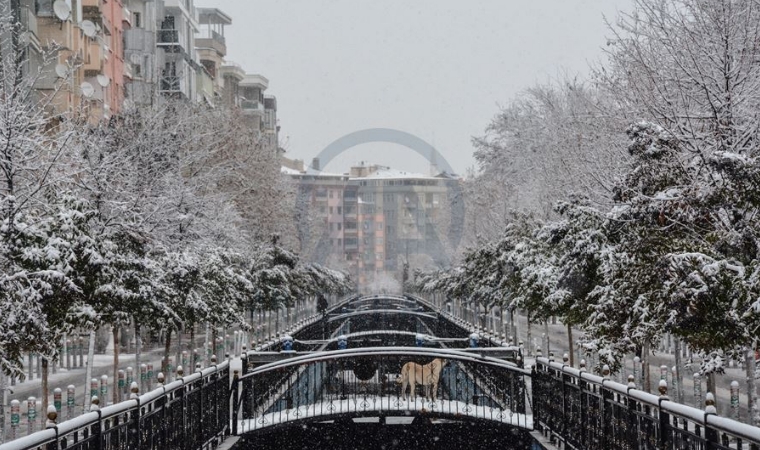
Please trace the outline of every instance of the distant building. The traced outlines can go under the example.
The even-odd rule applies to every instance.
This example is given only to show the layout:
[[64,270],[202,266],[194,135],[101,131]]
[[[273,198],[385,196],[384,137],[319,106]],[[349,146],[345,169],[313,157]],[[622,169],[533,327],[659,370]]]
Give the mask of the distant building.
[[[300,208],[310,212],[298,228],[311,231],[310,239],[302,239],[306,256],[324,262],[331,258],[344,261],[338,267],[348,269],[360,286],[370,284],[380,274],[395,274],[399,279],[404,262],[423,255],[431,265],[444,266],[449,263],[445,246],[447,226],[449,197],[452,187],[460,180],[446,175],[431,176],[400,171],[377,165],[363,165],[352,167],[349,174],[332,174],[320,171],[319,161],[315,160],[310,168],[304,170],[302,163],[283,159],[283,170],[298,182],[301,203]],[[314,222],[323,223],[325,227],[315,234]]]

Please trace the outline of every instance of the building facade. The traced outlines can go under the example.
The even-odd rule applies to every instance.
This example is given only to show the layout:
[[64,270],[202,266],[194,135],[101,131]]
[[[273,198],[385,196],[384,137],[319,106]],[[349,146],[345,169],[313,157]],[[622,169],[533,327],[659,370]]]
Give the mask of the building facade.
[[35,90],[41,98],[49,97],[52,112],[82,112],[94,123],[118,114],[126,106],[145,107],[168,98],[241,108],[247,120],[257,134],[276,149],[279,129],[276,116],[277,102],[275,96],[263,95],[270,81],[262,75],[248,74],[238,65],[225,61],[227,53],[225,27],[231,25],[232,19],[218,8],[196,8],[193,0],[13,0],[0,3],[0,11],[20,27],[13,39],[2,40],[23,52],[23,72],[31,75],[42,73],[36,80]]
[[[411,263],[412,267],[442,267],[447,265],[449,256],[446,244],[449,213],[449,197],[459,180],[442,174],[431,176],[400,171],[377,165],[363,165],[352,167],[348,174],[330,174],[319,170],[319,162],[315,160],[309,169],[286,160],[283,170],[297,182],[299,191],[299,210],[307,210],[299,229],[310,231],[309,238],[302,239],[302,250],[307,257],[320,262],[332,261],[332,266],[348,270],[360,286],[366,286],[381,277],[389,275],[401,281],[404,263]],[[324,228],[316,229],[313,223],[324,224]]]

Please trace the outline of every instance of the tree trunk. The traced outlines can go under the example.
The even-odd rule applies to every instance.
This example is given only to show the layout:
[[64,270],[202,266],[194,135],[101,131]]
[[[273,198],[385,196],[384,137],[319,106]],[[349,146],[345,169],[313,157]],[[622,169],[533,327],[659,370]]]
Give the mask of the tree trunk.
[[675,364],[676,370],[675,374],[676,380],[675,379],[676,389],[675,398],[678,403],[684,403],[683,370],[684,372],[681,350],[681,343],[680,338],[673,336],[673,342],[675,358]]
[[162,364],[162,371],[164,375],[165,379],[168,379],[168,366],[171,349],[171,340],[172,330],[170,327],[166,332],[164,354]]
[[[113,358],[112,399],[113,404],[117,404],[119,399],[118,384],[118,377],[119,363],[120,349],[119,334],[120,328],[114,324],[112,330],[114,342],[114,353]],[[103,406],[107,405],[106,404],[106,399],[103,399]]]
[[568,350],[569,356],[569,364],[574,367],[574,353],[575,355],[574,348],[572,328],[572,327],[569,323],[565,326],[567,326],[567,331],[569,351]]
[[[218,333],[218,329],[214,326],[213,325],[212,330],[211,349],[211,355],[215,355],[216,354],[217,347]],[[219,355],[216,355],[217,357],[217,361],[219,361]],[[210,358],[208,363],[209,365],[210,363]]]
[[40,356],[41,360],[41,386],[42,394],[41,409],[43,412],[42,416],[46,418],[47,411],[49,391],[48,379],[49,363],[47,358],[43,356]]
[[[133,373],[135,378],[134,381],[137,381],[140,385],[141,363],[141,353],[142,349],[141,340],[140,325],[135,321],[134,327],[135,331],[135,365]],[[128,386],[128,389],[131,393],[131,386]],[[142,389],[142,386],[139,388]],[[142,392],[139,393],[142,394]]]
[[646,392],[651,392],[651,382],[649,362],[649,352],[650,345],[648,342],[643,345],[642,350],[642,358],[641,356],[642,365],[643,390]]
[[749,423],[755,426],[760,426],[760,405],[758,405],[758,397],[755,384],[756,367],[755,354],[755,350],[758,342],[754,341],[751,346],[746,349],[745,354],[745,361],[747,382],[748,402]]
[[534,351],[532,340],[531,329],[531,324],[530,315],[528,314],[526,315],[527,323],[527,336],[526,345],[528,349],[527,353],[529,357],[534,355]]
[[190,374],[195,370],[195,366],[194,355],[196,354],[195,349],[196,349],[195,344],[195,339],[196,327],[192,325],[190,332],[190,347],[188,351],[188,363],[190,367],[183,367],[185,374]]
[[95,340],[95,329],[91,330],[89,335],[88,352],[86,371],[85,394],[85,400],[84,405],[85,411],[89,411],[89,405],[91,398],[89,394],[90,385],[90,381],[92,378],[94,358]]
[[[181,364],[182,346],[182,332],[184,328],[183,326],[177,330],[177,336],[176,355],[174,367],[176,372],[176,367]],[[167,373],[167,380],[169,380],[169,377]]]

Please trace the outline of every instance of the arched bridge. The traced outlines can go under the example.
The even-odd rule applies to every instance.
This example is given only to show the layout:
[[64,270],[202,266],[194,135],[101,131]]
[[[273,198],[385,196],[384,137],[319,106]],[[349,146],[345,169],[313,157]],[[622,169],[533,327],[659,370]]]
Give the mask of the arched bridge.
[[[241,433],[306,422],[373,417],[379,422],[410,423],[420,417],[427,419],[440,418],[452,420],[489,421],[531,430],[533,418],[527,413],[525,379],[531,373],[511,362],[462,351],[411,347],[370,347],[364,348],[330,351],[298,356],[259,366],[239,379],[237,418],[232,432]],[[421,369],[417,382],[434,384],[438,391],[426,398],[423,386],[417,386],[420,392],[402,391],[401,367],[410,362],[419,362]],[[437,358],[444,363],[439,373],[427,363]]]

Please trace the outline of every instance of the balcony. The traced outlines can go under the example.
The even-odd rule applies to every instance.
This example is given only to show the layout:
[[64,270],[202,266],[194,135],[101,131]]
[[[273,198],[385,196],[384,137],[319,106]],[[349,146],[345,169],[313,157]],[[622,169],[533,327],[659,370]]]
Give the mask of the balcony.
[[182,99],[188,98],[188,94],[186,88],[186,81],[182,76],[161,76],[159,80],[159,93],[167,97]]
[[213,30],[204,29],[195,37],[195,44],[196,48],[208,48],[213,50],[222,56],[226,56],[227,52],[225,37]]
[[169,29],[163,29],[157,31],[157,46],[162,47],[165,51],[170,52],[184,52],[184,49],[180,41],[180,35],[179,30]]

